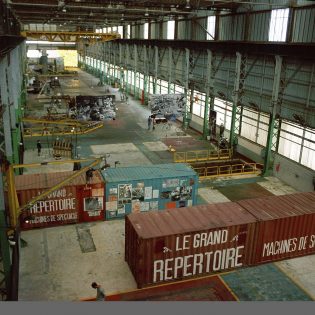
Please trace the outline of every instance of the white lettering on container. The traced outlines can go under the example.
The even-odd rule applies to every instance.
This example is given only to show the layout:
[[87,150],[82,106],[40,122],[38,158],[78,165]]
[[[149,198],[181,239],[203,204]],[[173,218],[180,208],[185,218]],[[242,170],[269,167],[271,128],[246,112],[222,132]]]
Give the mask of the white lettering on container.
[[266,243],[264,243],[263,248],[263,252],[262,257],[266,257],[270,256],[277,255],[294,251],[297,249],[297,238],[290,238],[292,239],[277,241]]
[[165,259],[166,260],[155,260],[153,264],[153,283],[162,281],[175,279],[183,277],[192,276],[198,274],[207,273],[214,271],[222,270],[242,266],[241,260],[242,256],[241,252],[244,248],[244,246],[237,246],[239,247],[219,250],[196,254]]

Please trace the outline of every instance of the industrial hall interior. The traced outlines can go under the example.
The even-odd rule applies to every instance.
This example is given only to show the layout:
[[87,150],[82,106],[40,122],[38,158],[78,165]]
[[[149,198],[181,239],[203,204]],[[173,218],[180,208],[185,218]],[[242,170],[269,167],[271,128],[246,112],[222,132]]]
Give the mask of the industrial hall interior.
[[158,0],[129,0],[121,1],[99,0],[0,0],[0,301],[68,301],[73,302],[100,301],[315,301],[315,1],[293,0]]

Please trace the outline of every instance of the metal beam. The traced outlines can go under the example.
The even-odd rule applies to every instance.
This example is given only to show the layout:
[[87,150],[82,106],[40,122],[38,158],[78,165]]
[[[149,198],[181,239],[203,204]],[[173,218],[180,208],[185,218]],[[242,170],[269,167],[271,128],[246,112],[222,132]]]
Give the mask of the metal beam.
[[32,38],[38,40],[42,40],[54,42],[54,41],[59,40],[63,42],[87,42],[90,44],[95,44],[93,43],[115,40],[120,38],[120,34],[116,33],[105,33],[83,32],[75,32],[57,31],[53,32],[49,31],[24,31],[20,34],[28,39]]
[[277,117],[278,109],[280,104],[282,100],[282,93],[280,93],[282,88],[280,83],[284,84],[284,80],[280,80],[284,71],[283,66],[283,58],[280,56],[275,56],[276,61],[274,73],[274,78],[272,95],[271,102],[271,108],[267,140],[266,146],[266,150],[264,160],[264,168],[262,174],[267,175],[272,174],[273,160],[272,149],[276,153],[279,141],[280,125],[281,121]]
[[277,55],[284,56],[290,56],[296,59],[296,58],[315,59],[315,43],[268,43],[264,42],[260,43],[253,43],[237,41],[221,41],[217,42],[211,41],[201,41],[175,40],[171,41],[167,40],[151,40],[131,39],[127,40],[123,38],[118,41],[141,45],[149,45],[163,47],[171,47],[174,49],[184,49],[186,48],[194,50],[199,50],[203,51],[208,49],[216,52],[217,53],[234,54],[238,52],[242,54],[261,55],[265,56],[268,55],[273,56]]
[[213,58],[214,60],[213,54],[211,50],[207,50],[207,55],[206,74],[205,89],[206,93],[205,106],[204,110],[203,131],[203,138],[206,139],[206,138],[209,134],[209,97],[210,99],[210,106],[211,108],[214,103],[214,78],[215,72],[214,74]]
[[247,60],[246,56],[242,55],[238,52],[236,54],[236,62],[235,77],[233,95],[233,101],[232,112],[230,132],[230,137],[229,142],[230,148],[234,148],[238,142],[238,137],[241,131],[242,107],[243,109],[242,99],[244,91],[244,86],[246,74],[246,60]]
[[187,107],[191,105],[189,103],[188,105],[187,99],[189,86],[189,82],[190,64],[190,50],[187,48],[185,48],[184,70],[184,80],[185,98],[186,99],[185,110],[183,120],[183,125],[184,129],[187,129],[189,124],[189,118],[190,114]]

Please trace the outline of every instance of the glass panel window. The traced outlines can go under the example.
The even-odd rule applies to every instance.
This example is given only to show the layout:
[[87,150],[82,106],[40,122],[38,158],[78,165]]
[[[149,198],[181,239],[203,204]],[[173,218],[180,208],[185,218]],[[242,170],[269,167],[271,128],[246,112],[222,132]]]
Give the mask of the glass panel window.
[[184,87],[177,85],[175,85],[175,91],[176,95],[178,93],[184,93]]
[[123,26],[118,26],[118,32],[120,35],[121,39],[123,39]]
[[169,40],[173,40],[175,37],[175,22],[173,19],[172,21],[168,21],[167,24],[167,39]]
[[222,100],[218,98],[215,98],[214,105],[214,109],[217,113],[216,122],[217,125],[220,125],[222,122],[224,125],[226,130],[230,130],[231,125],[232,107],[232,103],[227,101]]
[[301,150],[302,137],[303,130],[297,125],[292,124],[283,122],[281,125],[280,138],[279,143],[279,147],[278,152],[282,155],[299,163],[299,159]]
[[272,10],[271,14],[269,30],[269,41],[285,41],[286,39],[287,30],[289,14],[289,8],[285,8],[287,9],[282,9]]
[[130,25],[127,25],[126,30],[126,38],[129,39],[130,39],[131,29]]
[[148,39],[149,37],[149,23],[145,23],[144,26],[144,32],[143,37],[144,39]]
[[269,121],[269,116],[265,114],[261,113],[260,112],[259,121],[259,126],[257,136],[257,143],[261,145],[265,146],[267,142],[268,131]]
[[205,39],[210,40],[214,40],[215,36],[215,30],[216,16],[208,16],[207,21],[207,38]]
[[255,142],[256,140],[257,131],[257,127],[258,113],[244,108],[243,111],[242,122],[241,135],[250,140]]

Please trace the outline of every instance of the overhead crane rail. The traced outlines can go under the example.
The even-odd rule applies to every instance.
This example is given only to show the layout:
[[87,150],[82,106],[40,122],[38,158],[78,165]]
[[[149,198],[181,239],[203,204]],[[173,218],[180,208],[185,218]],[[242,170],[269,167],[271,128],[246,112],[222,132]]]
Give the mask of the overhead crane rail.
[[38,137],[50,135],[58,136],[65,135],[77,135],[86,134],[94,131],[98,129],[103,127],[103,122],[99,121],[91,121],[91,122],[71,120],[72,119],[52,120],[32,118],[22,118],[22,122],[31,123],[29,124],[41,125],[37,126],[25,127],[23,135],[25,137],[31,137],[35,136]]
[[88,42],[91,44],[98,42],[104,42],[113,40],[120,39],[120,34],[115,32],[109,33],[80,32],[60,31],[21,31],[21,35],[28,38],[32,38],[38,40],[50,41],[51,42],[58,40],[64,42]]

